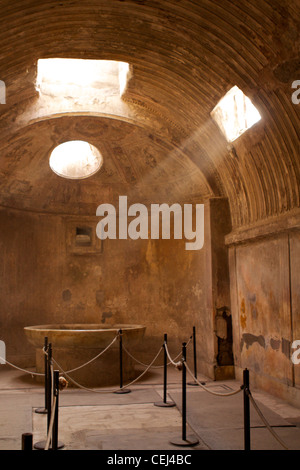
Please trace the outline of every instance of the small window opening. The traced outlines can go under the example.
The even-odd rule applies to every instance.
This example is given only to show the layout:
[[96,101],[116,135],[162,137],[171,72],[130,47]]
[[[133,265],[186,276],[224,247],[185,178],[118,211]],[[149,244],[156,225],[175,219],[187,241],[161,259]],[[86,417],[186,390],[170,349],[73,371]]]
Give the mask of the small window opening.
[[91,227],[76,227],[76,233],[75,242],[76,246],[91,246],[92,244],[92,231]]
[[250,99],[235,85],[231,90],[229,90],[216,106],[211,113],[212,117],[218,125],[228,142],[232,142],[261,119],[261,115],[252,103]]

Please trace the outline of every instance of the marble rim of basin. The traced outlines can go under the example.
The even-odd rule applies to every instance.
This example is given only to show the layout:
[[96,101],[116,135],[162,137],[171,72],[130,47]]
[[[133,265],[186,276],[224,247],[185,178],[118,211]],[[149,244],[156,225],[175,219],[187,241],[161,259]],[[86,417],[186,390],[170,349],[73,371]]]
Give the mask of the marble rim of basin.
[[146,328],[144,325],[128,324],[85,324],[75,323],[73,324],[55,324],[37,325],[24,327],[25,334],[29,342],[37,348],[42,348],[46,337],[48,338],[48,343],[51,343],[53,347],[60,348],[87,348],[102,349],[108,346],[113,340],[121,328],[125,344],[130,345],[134,345],[143,338]]

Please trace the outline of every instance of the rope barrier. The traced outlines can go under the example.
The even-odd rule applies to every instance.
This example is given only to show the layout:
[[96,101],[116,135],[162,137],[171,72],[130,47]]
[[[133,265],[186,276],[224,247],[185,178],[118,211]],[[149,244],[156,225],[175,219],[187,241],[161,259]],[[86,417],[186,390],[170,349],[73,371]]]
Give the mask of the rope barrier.
[[[138,363],[143,366],[147,367],[149,366],[145,364],[138,360],[126,349],[124,345],[123,346],[123,350],[134,360]],[[164,368],[164,365],[160,366],[152,366],[153,369],[159,369]],[[191,341],[193,337],[191,336],[187,342],[186,344],[188,347],[188,345]],[[175,361],[181,354],[181,352],[179,352],[179,354],[175,357]],[[166,365],[168,366],[172,364],[172,361],[171,361]]]
[[250,391],[248,390],[245,392],[247,393],[249,397],[251,402],[262,421],[265,425],[269,431],[278,442],[287,450],[290,450],[275,432],[267,421],[255,401]]
[[[228,393],[221,393],[212,391],[203,385],[191,371],[186,361],[186,357],[184,353],[181,361],[175,362],[181,353],[178,354],[173,361],[168,349],[166,339],[149,366],[137,360],[123,345],[122,349],[135,361],[146,368],[138,377],[131,382],[121,387],[122,390],[130,386],[139,380],[145,375],[150,368],[162,368],[170,364],[174,365],[177,369],[182,370],[185,368],[194,380],[202,389],[215,396],[227,397],[235,395],[243,391],[250,400],[254,408],[262,421],[268,430],[284,449],[290,450],[276,433],[266,419],[255,401],[248,387],[243,385],[238,389]],[[53,361],[61,370],[60,374],[65,376],[79,388],[95,393],[108,393],[120,391],[120,388],[113,390],[97,390],[88,388],[80,384],[70,377],[69,374],[78,370],[86,366],[98,358],[106,352],[122,334],[121,329],[108,346],[92,359],[81,365],[73,369],[66,371],[64,371],[57,361],[53,358],[51,352],[50,367],[51,381],[53,385]],[[55,417],[56,407],[56,402],[57,398],[52,387],[51,392],[51,399],[52,405],[50,421],[48,428],[48,433],[45,446],[45,450],[49,450]],[[30,375],[45,376],[45,373],[39,373],[26,370],[15,365],[4,359],[0,355],[0,360],[14,368]],[[163,348],[170,362],[165,364],[164,366],[153,366]],[[185,352],[187,346],[193,337],[192,335],[187,343],[183,343]],[[43,353],[47,356],[49,356],[44,346]],[[59,374],[57,370],[55,374]],[[248,425],[250,430],[250,422]],[[185,441],[185,436],[182,440]]]
[[[130,357],[136,362],[141,365],[145,367],[148,367],[148,365],[143,363],[134,357],[127,349],[123,344],[123,349],[128,355]],[[162,366],[155,366],[158,368],[164,367]]]
[[[143,366],[148,367],[148,365],[143,363],[138,360],[126,349],[124,345],[123,346],[123,350],[134,360],[138,363]],[[164,365],[160,366],[152,366],[153,369],[159,369],[164,368]],[[181,351],[175,358],[175,360],[181,355]],[[167,363],[167,366],[171,365],[172,363],[171,361]]]
[[[72,383],[80,388],[91,392],[98,393],[111,393],[120,390],[118,387],[118,389],[108,390],[98,390],[92,389],[85,387],[77,382],[73,379],[61,368],[59,364],[55,361],[57,366],[61,369],[61,373],[67,377]],[[162,346],[153,360],[147,368],[138,377],[128,384],[124,385],[122,389],[128,387],[137,381],[147,372],[158,357],[162,349]]]
[[[90,360],[83,364],[73,369],[67,371],[65,372],[70,373],[80,369],[86,366],[91,363],[97,359],[109,349],[117,339],[118,337],[118,335],[116,335],[116,336],[108,346],[102,351],[97,355]],[[58,365],[54,358],[53,360],[57,365]]]
[[57,398],[58,397],[54,396],[51,413],[51,417],[49,426],[47,438],[44,450],[49,450],[50,443],[53,430],[54,419],[56,410],[56,402]]
[[187,370],[197,383],[206,391],[212,394],[213,395],[226,397],[235,395],[239,393],[243,390],[241,385],[241,388],[231,392],[227,393],[222,393],[214,392],[211,390],[210,390],[198,381],[198,379],[196,379],[191,371],[188,366],[186,362],[184,362],[184,364]]
[[[265,425],[266,427],[276,440],[287,450],[289,450],[287,446],[285,444],[275,432],[267,421],[263,414],[256,403],[250,391],[247,388],[246,392],[249,397],[252,404],[262,421]],[[194,377],[185,361],[184,360],[184,365],[190,374],[199,385],[206,391],[214,395],[218,396],[222,396],[226,397],[235,395],[243,390],[243,386],[242,386],[237,390],[232,392],[226,393],[220,393],[214,392],[208,389],[204,386]]]
[[[70,373],[75,371],[89,364],[98,358],[108,350],[113,344],[116,341],[120,334],[118,333],[116,336],[108,346],[96,356],[87,362],[76,368],[66,371],[66,372]],[[26,370],[26,369],[21,368],[11,363],[5,359],[0,356],[0,360],[3,361],[4,365],[7,364],[16,369],[33,376],[43,376],[46,374]],[[130,353],[123,345],[123,348],[126,353],[134,360],[141,365],[147,367],[149,366],[139,361],[133,356]],[[44,346],[42,350],[43,354],[47,355],[47,351],[46,353]],[[155,366],[152,368],[162,368],[165,366]],[[180,356],[181,352],[174,358],[176,359]],[[191,340],[192,337],[188,340],[187,345],[188,345]],[[174,362],[172,361],[167,364],[169,365]]]
[[182,366],[182,361],[176,362],[174,362],[169,353],[168,348],[166,342],[165,344],[166,352],[171,364],[172,364],[177,368],[180,370]]
[[[66,372],[73,372],[89,364],[95,360],[107,351],[112,345],[116,340],[118,338],[118,334],[109,345],[99,354],[87,362],[78,367],[68,371]],[[11,363],[5,359],[3,359],[0,355],[0,360],[4,361],[7,364],[16,369],[21,371],[22,372],[27,373],[33,376],[43,376],[46,374],[42,373],[39,373],[27,370],[19,367]],[[44,348],[42,349],[43,353],[43,354],[47,355],[47,353]],[[54,359],[52,361],[56,362]]]
[[21,371],[29,374],[33,376],[33,375],[37,375],[41,376],[45,375],[42,373],[38,373],[26,370],[27,369],[23,369],[11,363],[5,359],[4,360],[1,356],[0,359],[1,360],[2,360],[9,365],[14,368]]
[[143,371],[141,375],[135,379],[130,383],[122,387],[125,388],[126,388],[138,381],[152,366],[152,365],[156,360],[161,352],[163,348],[162,346],[153,360],[145,370],[146,371]]

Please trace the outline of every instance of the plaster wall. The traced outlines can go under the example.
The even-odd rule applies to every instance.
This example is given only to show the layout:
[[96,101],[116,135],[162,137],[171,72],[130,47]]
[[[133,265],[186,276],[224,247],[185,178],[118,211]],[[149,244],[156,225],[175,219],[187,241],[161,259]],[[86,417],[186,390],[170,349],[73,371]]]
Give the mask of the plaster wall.
[[300,232],[296,230],[287,230],[280,233],[246,242],[230,247],[229,256],[231,287],[231,301],[233,316],[234,348],[234,356],[237,377],[241,379],[243,368],[249,368],[252,386],[256,386],[299,405],[300,389],[300,366],[293,363],[291,359],[292,351],[291,347],[293,340],[300,339],[299,320],[299,302]]
[[[170,353],[175,357],[181,350],[182,343],[190,338],[195,325],[197,334],[199,370],[212,375],[214,359],[214,344],[211,277],[210,234],[208,219],[210,211],[205,207],[205,247],[198,251],[185,251],[185,240],[104,240],[102,245],[95,242],[90,252],[76,251],[70,240],[70,227],[75,225],[92,225],[94,233],[98,218],[73,217],[2,209],[0,213],[1,232],[0,237],[1,268],[0,275],[0,297],[1,301],[0,322],[1,339],[6,343],[8,360],[20,366],[34,366],[34,350],[24,336],[23,326],[52,323],[135,323],[147,325],[144,343],[132,352],[138,359],[151,362],[163,342],[163,335],[167,332]],[[192,344],[187,354],[192,358]]]

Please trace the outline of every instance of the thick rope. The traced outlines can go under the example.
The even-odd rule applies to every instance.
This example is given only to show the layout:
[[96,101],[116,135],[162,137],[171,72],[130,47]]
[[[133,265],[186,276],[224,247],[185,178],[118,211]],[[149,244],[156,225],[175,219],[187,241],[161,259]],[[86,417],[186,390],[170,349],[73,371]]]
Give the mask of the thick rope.
[[[53,403],[52,405],[51,414],[48,432],[47,438],[44,451],[45,450],[48,450],[50,444],[52,431],[54,421],[56,402],[56,398],[57,398],[54,394],[53,385],[51,388],[51,402]],[[52,385],[54,383],[53,376],[54,378],[54,374],[52,360],[50,364],[51,381]]]
[[[97,359],[107,351],[113,344],[117,339],[118,337],[118,335],[117,335],[108,346],[97,355],[90,360],[85,363],[81,365],[76,368],[66,371],[68,373],[75,372],[73,371],[79,370],[79,369],[84,367],[91,363]],[[53,358],[53,360],[57,365],[59,364]]]
[[259,416],[267,428],[276,440],[287,450],[290,450],[275,432],[267,421],[266,419],[257,405],[250,391],[248,389],[246,392],[250,399],[252,404],[254,407]]
[[199,385],[206,391],[212,394],[212,395],[221,396],[225,397],[232,396],[241,392],[242,391],[242,387],[232,392],[226,393],[222,393],[214,392],[211,390],[210,390],[198,381],[197,378],[195,378],[193,374],[189,368],[186,362],[184,360],[184,366],[185,366],[187,370],[197,383]]
[[[123,348],[124,350],[129,356],[130,357],[139,364],[145,367],[149,367],[149,365],[143,363],[136,359],[123,345]],[[162,366],[152,366],[153,369],[159,369],[164,368],[164,365],[160,365]],[[180,356],[181,352],[174,358],[176,359]],[[170,363],[167,363],[167,367],[168,366],[173,363],[172,362],[168,362]]]
[[[250,391],[248,389],[246,392],[248,395],[256,411],[263,422],[267,428],[276,440],[287,450],[289,450],[288,448],[275,432],[269,424],[259,408],[256,403]],[[234,395],[242,391],[243,390],[243,386],[242,386],[237,390],[226,394],[214,392],[210,390],[205,387],[194,377],[185,361],[184,363],[185,367],[192,376],[197,383],[205,390],[210,393],[214,395],[227,397],[230,396]]]
[[166,343],[164,343],[165,351],[166,349],[167,356],[169,359],[171,364],[173,364],[176,368],[180,368],[182,365],[182,361],[176,362],[174,362],[174,361],[171,357],[169,353],[168,348]]
[[152,366],[152,365],[156,360],[161,352],[162,348],[162,346],[153,360],[145,370],[145,371],[141,372],[143,373],[135,379],[130,383],[122,387],[122,389],[130,386],[139,380]]
[[[145,367],[148,367],[148,365],[143,363],[137,359],[126,349],[124,345],[123,344],[123,348],[126,353],[135,361],[139,364]],[[164,368],[164,365],[160,365],[162,366],[152,366],[153,369],[159,369]],[[193,337],[191,336],[188,341],[187,340],[186,347],[187,347],[190,342],[191,341]],[[174,359],[175,360],[181,355],[181,351]],[[168,366],[172,364],[172,361],[171,361],[167,363],[167,367]]]
[[[112,393],[120,390],[120,388],[115,389],[111,390],[98,390],[92,389],[85,387],[77,382],[68,375],[68,373],[64,372],[62,368],[56,363],[61,370],[62,371],[61,373],[67,377],[71,382],[80,388],[91,392],[98,393]],[[139,376],[134,380],[128,384],[124,385],[121,389],[122,389],[126,388],[130,386],[141,378],[151,367],[158,357],[162,349],[162,346],[149,366],[144,370],[140,376]]]
[[[33,376],[34,375],[43,376],[46,374],[42,373],[38,373],[26,370],[19,367],[11,363],[5,359],[4,360],[1,356],[0,359],[1,360],[2,360],[6,363],[12,367],[25,373],[27,373]],[[3,365],[5,365],[4,363]]]
[[[87,362],[76,368],[66,371],[70,373],[75,371],[89,364],[95,360],[107,351],[112,345],[116,340],[119,337],[120,333],[118,333],[111,343],[98,355],[93,358]],[[0,356],[0,360],[3,361],[3,365],[7,364],[16,369],[21,371],[22,372],[29,374],[32,376],[42,376],[46,375],[43,373],[39,373],[27,370],[19,367],[11,363],[5,359]],[[143,363],[139,361],[133,356],[130,353],[123,345],[123,348],[126,353],[134,360],[141,365],[148,367],[148,365]],[[153,368],[162,368],[165,366],[153,366]],[[46,353],[44,346],[42,350],[45,355],[47,355],[47,351]],[[186,344],[188,345],[192,338],[191,336]],[[173,364],[175,363],[171,360],[167,365]],[[181,353],[179,353],[175,358],[175,360],[179,357]]]
[[53,401],[52,406],[51,415],[48,432],[47,438],[44,450],[48,450],[50,445],[52,432],[54,422],[55,412],[57,398],[55,395]]

